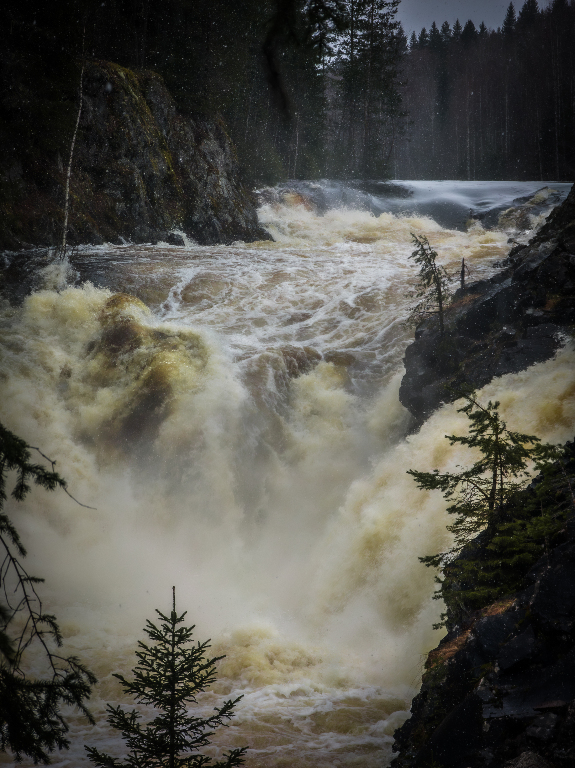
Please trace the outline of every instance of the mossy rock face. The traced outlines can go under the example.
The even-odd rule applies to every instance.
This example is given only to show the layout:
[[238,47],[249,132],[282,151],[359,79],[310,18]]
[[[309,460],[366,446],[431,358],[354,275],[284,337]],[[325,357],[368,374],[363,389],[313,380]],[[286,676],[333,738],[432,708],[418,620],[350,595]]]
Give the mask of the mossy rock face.
[[[179,115],[161,77],[150,71],[132,71],[110,62],[89,62],[85,68],[82,111],[71,180],[71,203],[69,239],[70,243],[116,241],[120,238],[155,242],[173,227],[183,228],[187,234],[201,244],[263,239],[269,237],[258,225],[253,200],[240,181],[234,150],[221,123],[216,120],[196,119]],[[65,161],[60,147],[69,145],[71,131],[70,106],[69,102],[62,105],[62,120],[49,123],[66,136],[54,136],[48,144],[60,149],[27,162],[23,171],[12,164],[9,168],[1,168],[0,201],[0,247],[17,248],[28,243],[36,245],[55,245],[61,237],[65,178]],[[28,100],[41,102],[40,94],[28,93]]]

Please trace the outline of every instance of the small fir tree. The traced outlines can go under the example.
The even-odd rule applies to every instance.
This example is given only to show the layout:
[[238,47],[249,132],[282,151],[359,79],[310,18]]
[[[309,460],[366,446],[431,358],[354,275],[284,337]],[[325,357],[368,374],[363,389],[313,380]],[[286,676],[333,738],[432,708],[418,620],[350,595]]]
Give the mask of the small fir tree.
[[440,490],[450,504],[447,508],[448,513],[456,516],[456,521],[447,528],[455,537],[454,547],[447,552],[421,558],[425,564],[437,567],[444,565],[482,530],[499,522],[504,509],[531,480],[530,463],[537,469],[541,470],[559,457],[560,451],[557,447],[542,443],[538,437],[508,430],[499,413],[499,402],[488,402],[487,406],[480,405],[473,391],[463,396],[467,403],[457,411],[465,413],[470,421],[469,434],[465,436],[445,435],[451,445],[460,444],[479,451],[479,457],[472,466],[455,473],[423,472],[409,469],[407,473],[413,476],[420,490]]
[[443,266],[436,263],[437,252],[432,249],[426,236],[418,236],[412,233],[412,239],[416,248],[410,256],[419,266],[419,283],[414,295],[420,299],[419,303],[410,309],[410,314],[407,321],[409,325],[416,325],[430,315],[437,314],[439,318],[440,335],[444,337],[444,309],[450,303],[452,296],[449,283],[449,278]]
[[[62,656],[59,652],[63,639],[55,616],[44,612],[36,587],[44,580],[29,574],[21,562],[27,553],[13,523],[3,510],[7,496],[6,481],[8,472],[16,473],[15,484],[9,495],[22,502],[31,489],[31,481],[49,491],[60,488],[67,492],[66,482],[55,470],[52,461],[0,424],[0,547],[4,550],[0,570],[0,589],[5,603],[0,603],[0,751],[12,753],[18,763],[25,755],[36,763],[49,764],[53,749],[67,749],[70,743],[66,735],[69,727],[62,713],[62,706],[75,706],[94,724],[93,718],[85,704],[97,679],[76,656]],[[26,651],[33,645],[42,647],[48,673],[40,678],[30,676],[26,669]],[[51,464],[51,468],[31,462],[31,450],[35,450]]]
[[224,702],[223,706],[214,710],[215,714],[205,719],[188,713],[188,705],[197,703],[197,695],[214,682],[216,675],[215,663],[223,657],[206,658],[209,641],[194,646],[192,639],[194,627],[182,626],[187,612],[177,616],[174,586],[172,611],[168,617],[156,609],[161,622],[158,627],[149,620],[144,630],[152,642],[151,646],[139,641],[138,662],[132,671],[135,679],[129,681],[119,674],[114,675],[120,682],[125,692],[134,697],[137,703],[153,706],[159,712],[146,726],[140,723],[141,714],[136,710],[128,712],[121,708],[108,705],[108,722],[115,729],[120,731],[130,750],[126,758],[120,761],[91,747],[86,747],[90,760],[100,768],[200,768],[208,765],[212,768],[232,768],[243,764],[243,757],[248,747],[234,749],[224,755],[224,760],[215,763],[198,751],[209,744],[215,727],[223,725],[233,716],[235,706],[242,697]]
[[[464,395],[466,403],[459,411],[465,413],[471,422],[468,436],[445,435],[451,444],[461,444],[479,451],[479,459],[470,467],[454,473],[408,471],[422,490],[441,490],[446,500],[450,502],[447,512],[456,516],[456,521],[447,528],[454,536],[454,546],[446,552],[420,558],[425,565],[443,569],[443,578],[436,576],[436,583],[441,585],[434,598],[444,600],[448,609],[435,628],[444,626],[448,616],[461,618],[468,610],[479,608],[512,591],[521,575],[535,560],[551,534],[555,534],[564,521],[564,511],[543,509],[543,501],[549,493],[550,484],[548,480],[553,464],[562,454],[558,447],[541,443],[538,437],[508,430],[498,411],[499,402],[482,405],[477,401],[474,391]],[[520,496],[531,480],[530,463],[541,473],[537,491],[533,491],[535,502],[541,506],[541,516],[536,516],[532,508],[534,501]],[[482,538],[474,538],[483,530]],[[520,510],[515,509],[520,498]]]

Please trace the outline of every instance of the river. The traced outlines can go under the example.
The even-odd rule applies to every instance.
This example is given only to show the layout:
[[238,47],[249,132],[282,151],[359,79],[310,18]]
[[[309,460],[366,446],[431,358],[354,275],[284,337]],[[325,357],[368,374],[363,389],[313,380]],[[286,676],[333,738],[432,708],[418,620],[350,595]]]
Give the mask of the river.
[[[393,730],[404,721],[420,678],[425,654],[442,636],[431,628],[442,608],[433,599],[433,574],[416,559],[447,545],[442,495],[418,492],[406,469],[446,469],[468,461],[463,448],[449,445],[443,435],[464,432],[466,420],[452,404],[437,411],[416,434],[407,435],[410,419],[398,400],[403,353],[414,331],[404,326],[415,278],[409,233],[426,234],[454,280],[463,255],[475,280],[493,273],[509,250],[508,238],[525,241],[531,233],[514,227],[521,216],[534,228],[571,185],[549,185],[559,193],[542,192],[529,209],[515,207],[497,227],[484,229],[480,220],[465,223],[471,209],[491,226],[516,197],[531,198],[543,184],[500,182],[395,182],[390,186],[300,182],[263,193],[259,219],[276,241],[224,246],[118,245],[80,248],[68,261],[43,267],[35,289],[21,306],[2,304],[2,423],[53,458],[75,497],[95,510],[80,507],[63,494],[34,490],[23,505],[7,507],[28,547],[30,571],[47,579],[42,593],[61,623],[68,651],[79,654],[100,678],[91,703],[99,723],[92,728],[72,713],[72,749],[54,756],[55,766],[85,767],[84,743],[122,755],[122,742],[104,724],[105,703],[122,700],[112,672],[130,673],[134,648],[155,608],[170,610],[172,583],[200,641],[211,637],[213,654],[225,653],[214,689],[200,700],[204,712],[224,697],[244,695],[231,726],[216,734],[214,755],[227,746],[249,745],[248,768],[380,766],[390,761]],[[479,397],[500,399],[510,427],[556,442],[573,438],[575,419],[575,350],[569,341],[555,359],[490,383]]]

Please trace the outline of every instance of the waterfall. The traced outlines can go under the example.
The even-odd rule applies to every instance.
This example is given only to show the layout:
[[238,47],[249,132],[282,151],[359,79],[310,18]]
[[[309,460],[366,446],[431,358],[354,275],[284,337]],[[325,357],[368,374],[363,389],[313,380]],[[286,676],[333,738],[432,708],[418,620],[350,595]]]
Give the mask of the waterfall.
[[[447,543],[445,506],[441,495],[419,492],[406,469],[449,469],[468,462],[464,448],[450,445],[443,435],[463,433],[467,423],[454,404],[439,409],[416,434],[406,436],[409,418],[397,399],[404,350],[414,332],[402,325],[412,301],[411,233],[425,234],[456,281],[463,255],[474,280],[492,274],[508,247],[509,229],[484,229],[478,220],[467,229],[448,229],[416,210],[377,212],[356,203],[319,206],[303,195],[285,196],[263,203],[259,219],[276,241],[226,246],[103,246],[79,249],[64,273],[46,270],[43,284],[18,307],[2,304],[2,389],[0,418],[7,427],[55,459],[74,496],[96,510],[79,507],[68,497],[35,489],[23,505],[7,505],[29,551],[29,570],[47,579],[42,592],[63,628],[67,651],[79,654],[99,676],[93,707],[99,724],[93,729],[72,715],[73,747],[54,757],[54,765],[86,765],[84,742],[120,754],[123,746],[106,728],[102,711],[122,695],[111,673],[129,671],[142,626],[157,608],[169,610],[172,583],[200,641],[211,637],[215,654],[224,653],[215,687],[199,704],[209,711],[217,697],[244,694],[231,727],[217,734],[214,749],[249,744],[248,766],[376,766],[389,759],[393,731],[405,718],[427,652],[441,636],[430,628],[442,609],[433,599],[433,574],[416,559],[443,549]],[[569,342],[553,360],[491,382],[479,396],[498,400],[509,427],[556,443],[572,438],[575,421],[575,350]],[[492,205],[509,208],[519,186],[492,191]],[[488,193],[482,182],[473,187],[476,202]],[[335,185],[316,186],[325,197]]]

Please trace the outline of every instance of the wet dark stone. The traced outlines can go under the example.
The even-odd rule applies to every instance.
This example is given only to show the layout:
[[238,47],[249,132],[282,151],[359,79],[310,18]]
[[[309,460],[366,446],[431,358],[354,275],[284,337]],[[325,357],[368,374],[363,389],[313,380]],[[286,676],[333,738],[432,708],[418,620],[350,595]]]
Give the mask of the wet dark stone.
[[569,544],[558,548],[552,552],[543,572],[539,578],[539,585],[531,604],[531,609],[537,622],[546,630],[564,633],[571,633],[575,627],[575,545]]
[[[71,209],[68,240],[70,244],[116,242],[119,237],[138,243],[156,243],[174,228],[182,228],[188,236],[202,244],[272,239],[258,224],[254,197],[242,184],[234,150],[220,120],[179,114],[162,78],[156,73],[143,70],[135,72],[106,61],[90,61],[85,67],[83,108],[75,151],[71,187],[74,203]],[[42,246],[56,246],[62,239],[63,176],[55,152],[53,157],[43,156],[12,189],[19,190],[9,205],[15,216],[0,222],[0,248],[21,250],[26,242]],[[43,94],[30,92],[29,99],[41,101]],[[174,245],[184,245],[179,239]]]
[[498,666],[502,670],[506,670],[519,663],[532,658],[536,652],[537,646],[536,638],[532,626],[529,626],[526,630],[516,637],[511,640],[502,647],[497,657]]
[[481,649],[486,656],[493,657],[512,632],[515,627],[515,615],[507,612],[499,615],[485,617],[481,619],[474,625],[473,634]]
[[[393,768],[429,768],[433,765],[445,768],[530,768],[575,768],[575,519],[571,516],[558,537],[550,541],[547,552],[529,570],[526,564],[517,592],[479,610],[471,611],[462,604],[462,612],[448,614],[448,632],[437,648],[429,654],[420,692],[412,701],[411,716],[395,734]],[[575,441],[565,444],[565,455],[546,479],[554,484],[557,509],[571,510],[571,494],[564,473],[572,478],[575,467]],[[492,541],[485,530],[467,546],[459,557],[463,559],[480,558]],[[465,713],[464,703],[475,702],[479,710],[478,722]],[[531,487],[516,496],[518,506],[531,494],[540,481],[536,478]],[[467,740],[473,749],[456,746],[450,752],[450,738],[455,746]]]
[[552,736],[558,722],[558,715],[551,713],[547,713],[536,718],[526,730],[526,736],[542,741],[548,741]]
[[506,763],[505,764],[504,768],[553,768],[549,762],[534,752],[530,751],[525,751],[517,758]]
[[481,699],[472,693],[450,712],[417,755],[415,765],[430,766],[435,763],[441,765],[445,768],[465,768],[469,763],[469,759],[476,751],[482,742],[482,734]]
[[528,245],[512,248],[503,270],[488,280],[478,281],[455,293],[454,300],[445,312],[445,336],[440,337],[438,321],[435,316],[424,321],[416,329],[414,342],[407,347],[404,360],[406,372],[401,383],[399,395],[400,401],[414,415],[414,423],[417,427],[440,405],[455,399],[462,386],[483,387],[495,377],[510,373],[515,373],[552,357],[560,347],[575,321],[575,261],[565,245],[575,242],[575,188],[572,188],[566,200],[551,213],[546,223]]
[[165,238],[162,238],[164,242],[166,242],[171,245],[178,246],[185,246],[185,242],[183,236],[176,233],[170,232],[166,234]]

